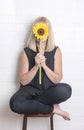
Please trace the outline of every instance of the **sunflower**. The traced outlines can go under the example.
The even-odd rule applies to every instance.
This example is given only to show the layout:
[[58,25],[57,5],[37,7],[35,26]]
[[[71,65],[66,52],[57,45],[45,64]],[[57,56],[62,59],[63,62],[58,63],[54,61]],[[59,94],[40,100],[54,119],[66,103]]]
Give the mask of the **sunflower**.
[[[49,33],[48,30],[48,26],[46,24],[42,23],[37,23],[33,26],[32,31],[32,32],[34,36],[37,40],[44,40],[48,37]],[[42,71],[41,66],[40,64],[39,71],[39,84],[43,83],[42,82],[41,79],[42,81]],[[41,41],[40,43],[40,51],[41,49]]]
[[48,26],[46,24],[42,23],[38,23],[34,25],[32,31],[36,39],[39,40],[46,39],[48,36],[49,35],[48,30]]

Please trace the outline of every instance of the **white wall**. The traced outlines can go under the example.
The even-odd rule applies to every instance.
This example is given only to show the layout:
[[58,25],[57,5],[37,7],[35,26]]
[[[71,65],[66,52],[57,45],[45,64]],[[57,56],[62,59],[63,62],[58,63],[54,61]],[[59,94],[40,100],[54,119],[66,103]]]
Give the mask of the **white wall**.
[[[23,48],[25,44],[26,38],[27,33],[28,35],[29,26],[37,16],[45,16],[49,18],[52,24],[55,38],[56,44],[61,48],[63,57],[63,70],[64,76],[62,81],[65,82],[69,83],[72,87],[73,91],[72,97],[67,101],[61,104],[62,108],[66,109],[65,110],[70,112],[71,117],[71,121],[68,122],[63,120],[62,118],[57,116],[58,115],[54,115],[54,124],[55,130],[75,130],[73,129],[80,130],[84,130],[84,122],[83,124],[84,116],[84,105],[83,101],[84,97],[84,90],[83,86],[84,82],[83,80],[84,76],[84,42],[84,1],[82,0],[41,0],[43,1],[37,0],[30,0],[32,1],[24,0],[0,0],[0,130],[21,130],[22,126],[22,115],[16,114],[11,111],[9,107],[9,100],[13,93],[17,91],[19,87],[18,78],[18,74],[20,55]],[[30,121],[30,130],[42,129],[47,130],[49,129],[48,119],[46,119],[30,118],[29,123]]]

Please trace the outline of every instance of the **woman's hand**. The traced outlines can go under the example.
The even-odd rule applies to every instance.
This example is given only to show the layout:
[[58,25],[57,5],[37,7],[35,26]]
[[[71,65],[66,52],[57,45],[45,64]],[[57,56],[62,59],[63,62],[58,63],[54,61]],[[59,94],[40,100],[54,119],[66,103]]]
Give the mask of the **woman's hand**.
[[40,55],[40,59],[41,65],[43,68],[46,66],[46,57],[44,55]]
[[35,64],[39,66],[41,65],[43,68],[46,64],[46,60],[45,56],[40,53],[38,53],[35,57]]
[[40,53],[36,53],[38,54],[35,56],[35,64],[38,66],[40,66],[40,57],[39,59]]

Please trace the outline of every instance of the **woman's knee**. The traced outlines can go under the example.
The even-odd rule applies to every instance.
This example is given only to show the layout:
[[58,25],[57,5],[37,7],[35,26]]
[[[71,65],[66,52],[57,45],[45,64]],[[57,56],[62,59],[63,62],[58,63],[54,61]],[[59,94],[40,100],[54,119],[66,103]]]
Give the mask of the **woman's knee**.
[[72,89],[70,85],[66,83],[58,83],[56,86],[56,90],[57,94],[60,98],[61,99],[64,101],[71,97],[72,91]]
[[20,102],[19,104],[18,99],[15,99],[11,98],[9,104],[10,107],[13,112],[20,113],[20,108],[21,110],[20,106]]
[[66,98],[66,99],[70,98],[72,93],[72,89],[70,85],[66,83],[62,83],[62,86],[65,92]]

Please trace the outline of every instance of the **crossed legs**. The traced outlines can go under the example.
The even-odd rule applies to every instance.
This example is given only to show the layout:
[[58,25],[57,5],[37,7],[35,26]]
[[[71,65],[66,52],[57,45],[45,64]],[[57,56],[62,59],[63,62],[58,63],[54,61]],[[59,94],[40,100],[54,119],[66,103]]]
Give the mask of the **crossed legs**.
[[69,120],[70,118],[69,114],[66,112],[62,110],[61,109],[58,104],[67,100],[71,95],[71,88],[68,84],[62,83],[58,83],[60,84],[57,84],[44,91],[40,90],[36,88],[34,88],[30,86],[21,88],[16,94],[14,94],[10,101],[10,106],[13,111],[18,113],[25,114],[32,114],[43,113],[47,114],[52,112],[58,115],[63,117],[64,119]]

